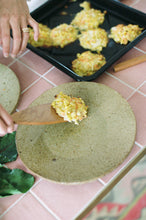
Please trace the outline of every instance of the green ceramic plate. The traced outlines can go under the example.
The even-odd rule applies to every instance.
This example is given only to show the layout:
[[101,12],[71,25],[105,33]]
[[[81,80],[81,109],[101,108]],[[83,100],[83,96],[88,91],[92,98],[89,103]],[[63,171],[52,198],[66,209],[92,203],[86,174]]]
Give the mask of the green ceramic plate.
[[50,103],[54,100],[54,96],[61,91],[68,95],[72,95],[76,97],[81,97],[89,107],[88,112],[88,117],[81,121],[79,125],[67,122],[59,124],[40,126],[26,126],[22,125],[18,127],[16,138],[16,144],[20,157],[29,170],[40,176],[53,181],[63,183],[78,183],[90,181],[102,176],[116,168],[120,164],[122,163],[132,149],[134,143],[136,131],[136,124],[135,117],[127,101],[118,93],[105,85],[92,82],[74,82],[61,85],[45,92],[30,105],[32,106],[49,102]]
[[5,109],[6,109],[8,113],[12,113],[14,111],[19,99],[20,93],[20,86],[19,81],[15,74],[11,69],[6,66],[2,64],[0,64],[0,104],[2,104]]

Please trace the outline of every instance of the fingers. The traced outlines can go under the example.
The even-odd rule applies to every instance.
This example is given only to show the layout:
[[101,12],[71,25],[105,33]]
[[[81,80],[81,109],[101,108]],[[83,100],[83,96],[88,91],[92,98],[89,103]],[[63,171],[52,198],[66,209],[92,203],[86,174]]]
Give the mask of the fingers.
[[0,136],[2,136],[6,134],[7,134],[7,127],[1,118],[0,119]]
[[28,24],[33,28],[34,32],[34,40],[37,41],[39,36],[39,26],[37,22],[30,16],[28,20]]
[[3,136],[7,134],[7,133],[11,133],[15,130],[13,129],[12,128],[12,127],[7,126],[1,118],[0,119],[0,136]]
[[28,24],[34,29],[34,40],[38,41],[39,31],[39,26],[37,22],[30,16],[29,17],[27,21],[26,17],[21,17],[20,24],[19,26],[18,23],[19,25],[18,21],[14,19],[11,21],[11,25],[13,34],[13,46],[11,55],[13,58],[17,56],[17,54],[21,54],[25,48],[26,48],[29,37],[29,33],[27,32],[23,32],[22,30],[23,28],[27,28]]
[[16,16],[16,18],[14,17],[10,19],[11,20],[5,19],[1,20],[0,29],[0,45],[2,45],[3,49],[3,53],[4,57],[8,57],[10,53],[10,29],[12,29],[13,41],[12,49],[11,52],[11,56],[14,58],[19,54],[23,52],[27,45],[27,44],[29,37],[29,33],[25,32],[22,31],[22,29],[27,27],[29,24],[34,30],[34,40],[36,41],[38,40],[39,32],[39,26],[37,22],[30,16],[29,16],[28,20],[24,17],[18,19]]
[[21,23],[21,32],[22,30],[21,35],[22,39],[20,48],[20,52],[18,53],[22,53],[25,48],[26,48],[29,37],[29,33],[27,32],[23,32],[23,30],[22,32],[23,28],[27,28],[27,22],[25,18],[22,18]]
[[1,34],[1,27],[0,29],[0,47],[2,45],[2,41]]
[[18,53],[19,53],[21,44],[22,37],[21,36],[20,24],[18,23],[20,22],[17,17],[12,17],[10,21],[11,29],[12,29],[13,39],[13,45],[11,53],[11,55],[14,59]]
[[1,43],[3,47],[3,53],[4,57],[8,57],[9,56],[10,44],[10,27],[8,22],[8,18],[6,17],[2,17],[4,18],[1,18],[0,35],[1,33]]
[[[37,22],[30,16],[29,15],[28,22],[24,19],[26,18],[22,18],[21,23],[21,31],[22,29],[27,27],[27,25],[30,25],[34,30],[34,40],[37,41],[39,36],[39,26]],[[22,31],[22,40],[20,49],[20,53],[22,53],[22,51],[26,48],[29,37],[29,33],[25,32]]]
[[36,21],[30,16],[29,9],[26,0],[10,0],[8,1],[0,0],[0,45],[2,45],[3,49],[3,55],[7,58],[10,52],[10,30],[12,30],[13,37],[12,42],[12,47],[11,56],[14,57],[24,50],[27,44],[28,39],[30,34],[22,32],[22,28],[27,28],[28,24],[29,25],[34,29],[34,39],[36,40],[38,39],[39,31],[38,25]]
[[0,135],[5,135],[7,133],[12,133],[14,130],[14,125],[13,121],[11,117],[1,105],[0,107]]

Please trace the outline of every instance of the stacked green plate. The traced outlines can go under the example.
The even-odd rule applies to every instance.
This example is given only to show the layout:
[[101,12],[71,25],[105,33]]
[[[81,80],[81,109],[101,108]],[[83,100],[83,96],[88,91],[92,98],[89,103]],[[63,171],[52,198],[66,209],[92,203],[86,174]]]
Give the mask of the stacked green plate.
[[136,124],[135,117],[131,108],[127,101],[118,93],[114,90],[102,84],[91,82],[74,82],[72,83],[66,83],[45,92],[30,105],[31,106],[47,103],[52,103],[54,96],[61,91],[65,94],[82,98],[88,106],[88,117],[81,121],[79,125],[67,122],[58,124],[49,125],[29,126],[23,125],[19,126],[16,135],[16,145],[21,159],[27,167],[29,169],[34,173],[46,179],[60,183],[82,183],[94,180],[106,174],[114,169],[123,162],[132,149],[134,143],[136,131]]
[[6,66],[2,64],[0,64],[0,104],[6,109],[8,113],[12,113],[15,109],[19,99],[20,93],[20,86],[19,81],[15,74],[11,69]]

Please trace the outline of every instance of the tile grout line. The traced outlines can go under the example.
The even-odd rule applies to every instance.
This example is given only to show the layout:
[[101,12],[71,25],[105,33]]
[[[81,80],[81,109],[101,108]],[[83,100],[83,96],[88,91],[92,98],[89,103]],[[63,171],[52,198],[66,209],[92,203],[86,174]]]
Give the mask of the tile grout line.
[[142,92],[138,90],[145,84],[145,81],[141,83],[135,90],[136,91],[134,91],[127,97],[127,101],[128,100],[137,92],[145,97],[146,95]]
[[39,80],[44,79],[45,80],[52,85],[56,87],[56,85],[52,82],[48,80],[44,77],[41,75],[40,77],[33,82],[20,93],[23,94],[25,92],[38,82]]
[[117,77],[107,71],[105,71],[106,74],[117,80],[121,83],[133,90],[135,90],[135,88],[131,86]]
[[32,189],[39,184],[42,180],[41,178],[35,183],[34,184],[29,191],[31,191],[31,189]]
[[45,78],[44,78],[46,74],[47,74],[52,71],[55,67],[53,66],[43,74],[41,74],[37,72],[33,69],[24,63],[20,60],[18,59],[17,61],[23,65],[34,73],[41,78],[45,79],[46,80],[51,84],[54,86],[57,86],[52,82],[50,81]]
[[61,220],[52,210],[48,208],[48,206],[35,194],[31,189],[30,192],[35,199],[49,212],[52,216],[56,218],[56,220]]
[[143,147],[145,146],[143,146],[136,141],[135,140],[135,144],[141,149],[145,148]]
[[56,66],[52,66],[49,70],[45,72],[42,76],[45,76],[52,71],[55,67]]
[[39,78],[32,82],[29,86],[24,89],[21,93],[22,94],[25,92],[34,85],[42,78],[40,76]]
[[31,51],[28,49],[27,50],[20,55],[19,55],[18,59],[21,58],[29,52]]
[[105,186],[107,185],[106,181],[105,183],[101,178],[96,179],[102,184]]
[[19,201],[21,201],[27,193],[24,194],[18,199],[10,206],[9,205],[8,209],[5,210],[2,214],[1,216],[0,214],[0,218],[1,218],[11,210],[15,205],[19,203]]
[[130,7],[132,7],[138,3],[139,3],[140,0],[137,0],[137,1],[131,4]]
[[140,84],[137,88],[135,88],[126,83],[112,74],[106,71],[105,72],[107,75],[112,77],[117,80],[121,83],[133,90],[133,92],[129,95],[127,99],[129,99],[129,97],[130,97],[136,92],[140,93],[141,95],[145,96],[145,94],[143,92],[139,91],[139,89],[145,82],[145,81]]
[[15,63],[15,62],[19,60],[19,58],[23,57],[23,56],[29,52],[30,51],[25,51],[23,54],[15,58],[14,57],[12,62],[8,64],[8,68],[9,67]]
[[[139,90],[143,85],[144,87],[144,85],[146,82],[146,81],[144,81],[139,85],[140,86],[136,88]],[[145,96],[146,96],[146,94],[142,93],[144,92],[138,91],[141,93]]]
[[48,69],[45,73],[41,74],[37,72],[29,66],[21,61],[21,60],[18,59],[18,63],[19,62],[33,72],[37,75],[41,77],[44,76],[51,71],[53,71],[51,70],[55,68],[53,65],[49,70]]
[[8,67],[12,67],[10,66],[12,65],[18,60],[16,59],[17,58],[13,59],[13,61],[8,64]]
[[[140,151],[136,153],[134,157],[134,158],[131,158],[126,165],[119,170],[108,182],[107,184],[105,181],[104,187],[110,185],[111,183],[115,178],[115,177],[119,175],[125,167],[127,167],[130,162],[136,157],[136,155],[140,153]],[[95,196],[91,199],[93,200],[89,200],[91,201],[87,204],[86,205],[86,206],[83,206],[85,207],[81,209],[78,213],[79,214],[77,214],[73,217],[76,218],[86,209],[87,206],[88,207],[90,204],[98,194],[98,193],[104,190],[104,188],[100,190],[100,191],[99,190],[97,194],[95,194]],[[103,183],[104,183],[104,181],[100,182]],[[142,147],[141,149],[143,149]]]
[[[109,180],[111,181],[107,181],[109,182],[105,184],[107,185],[110,184],[115,178],[115,177],[119,175],[124,168],[125,170],[125,167],[127,167],[129,163],[133,160],[134,160],[134,158],[142,151],[137,151],[139,152],[135,152],[137,153],[133,156],[135,157],[130,158],[129,161],[124,165],[126,166],[124,166],[118,170],[116,174]],[[143,149],[142,147],[141,149]]]
[[142,92],[138,90],[137,92],[145,97],[146,97],[146,94],[145,94]]
[[104,185],[103,188],[98,191],[92,198],[91,200],[90,198],[90,201],[84,205],[84,207],[78,211],[78,212],[74,217],[72,220],[74,220],[85,210],[87,210],[85,209],[89,207],[88,206],[93,202],[91,201],[95,201],[94,200],[98,195],[99,194],[104,190]]
[[37,72],[33,69],[24,63],[20,60],[18,59],[17,61],[23,65],[34,73],[39,76],[43,76]]
[[134,45],[134,49],[138,50],[138,51],[143,53],[146,54],[146,52],[142,50],[135,46]]
[[53,83],[53,82],[49,80],[44,76],[42,76],[42,78],[55,87],[57,86],[57,85]]
[[[26,193],[22,193],[22,197],[21,195],[20,198],[17,199],[13,204],[8,207],[9,208],[5,210],[2,214],[1,216],[0,214],[0,218],[1,218],[5,215],[16,205],[29,193],[31,189],[35,187],[38,183],[40,183],[42,179],[39,180],[32,186],[30,190],[29,189]],[[18,193],[17,195],[19,195]]]
[[[128,164],[135,158],[131,158],[127,163],[127,164],[120,169],[110,180],[110,181],[107,182],[109,183],[104,182],[102,179],[98,178],[98,181],[103,184],[103,187],[107,186],[114,180],[117,175],[119,175],[122,170],[127,166],[128,166]],[[91,199],[93,200],[89,200],[91,201],[88,203],[88,205],[85,206],[83,206],[85,207],[81,209],[75,217],[75,218],[79,216],[86,208],[87,207],[89,207],[87,206],[91,204],[90,203],[91,203],[98,194],[98,193],[94,196],[95,197]],[[135,156],[140,153],[140,151],[136,153]],[[101,190],[99,191],[101,192],[103,190],[105,190],[103,189]],[[142,149],[143,149],[142,145],[141,148]]]

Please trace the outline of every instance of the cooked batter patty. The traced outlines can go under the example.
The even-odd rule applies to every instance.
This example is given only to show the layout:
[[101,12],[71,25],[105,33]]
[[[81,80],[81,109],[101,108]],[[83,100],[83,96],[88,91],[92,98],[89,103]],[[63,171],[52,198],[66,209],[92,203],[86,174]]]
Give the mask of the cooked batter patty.
[[88,106],[85,105],[85,103],[82,98],[77,97],[69,96],[65,94],[61,91],[59,94],[55,95],[55,98],[51,105],[56,110],[57,114],[64,118],[65,121],[74,122],[75,124],[79,124],[79,121],[81,121],[85,118],[87,117],[87,110]]
[[89,2],[84,2],[79,6],[84,7],[84,9],[77,13],[75,17],[72,21],[71,23],[72,25],[80,30],[84,30],[97,28],[98,26],[104,22],[104,19],[106,11],[103,12],[103,13],[99,10],[98,10],[91,8],[90,9],[90,4],[87,3]]
[[117,43],[123,44],[126,45],[130,40],[130,42],[134,40],[138,35],[140,35],[143,29],[144,28],[141,28],[137,25],[131,25],[133,24],[126,25],[122,24],[118,24],[118,25],[111,28],[109,38],[111,38]]
[[108,42],[108,38],[107,34],[105,30],[100,28],[98,28],[96,29],[84,31],[82,33],[79,37],[80,44],[83,48],[93,50],[91,51],[95,51],[99,52],[102,51],[103,47],[106,47]]
[[66,23],[62,24],[56,27],[51,30],[50,36],[53,42],[53,46],[60,46],[62,48],[67,45],[73,42],[77,39],[78,33],[78,32],[72,25],[64,24]]
[[37,47],[48,47],[52,46],[53,43],[51,38],[50,37],[50,33],[51,29],[47,26],[42,24],[39,24],[39,36],[38,41],[35,41],[34,38],[34,32],[32,28],[29,28],[29,31],[30,29],[28,44],[29,42],[32,46]]
[[77,74],[81,76],[88,76],[93,74],[103,66],[106,62],[105,57],[103,55],[99,54],[92,53],[91,51],[86,51],[80,54],[77,54],[77,59],[73,60],[72,63],[72,70]]

